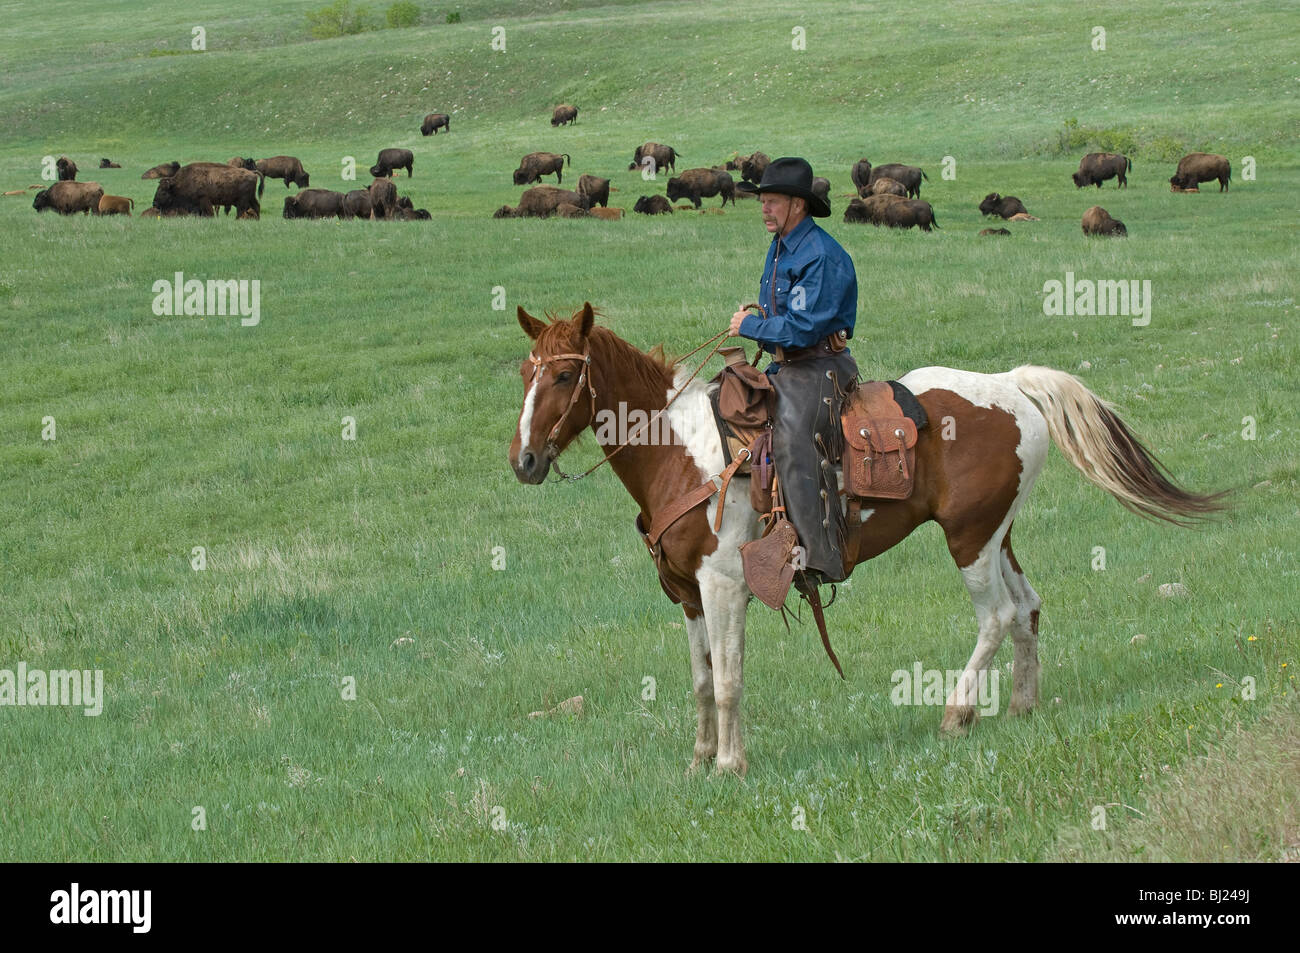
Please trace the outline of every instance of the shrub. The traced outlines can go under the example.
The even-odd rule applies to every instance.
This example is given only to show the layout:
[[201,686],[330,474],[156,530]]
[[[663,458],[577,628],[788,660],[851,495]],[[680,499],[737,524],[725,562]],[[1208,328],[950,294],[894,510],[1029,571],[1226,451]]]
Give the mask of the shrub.
[[415,26],[420,22],[420,10],[416,3],[406,0],[399,0],[388,7],[386,13],[386,21],[389,28],[403,28]]
[[446,17],[446,22],[449,24],[461,22],[461,15],[459,11],[449,12]]
[[354,11],[349,0],[337,0],[333,4],[307,13],[308,30],[311,36],[317,39],[326,39],[346,35],[352,35],[376,28],[370,16],[368,8],[359,5]]

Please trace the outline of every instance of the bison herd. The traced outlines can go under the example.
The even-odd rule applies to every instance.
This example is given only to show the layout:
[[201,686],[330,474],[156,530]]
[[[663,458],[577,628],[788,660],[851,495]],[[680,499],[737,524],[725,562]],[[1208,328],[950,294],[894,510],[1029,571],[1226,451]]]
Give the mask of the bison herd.
[[[400,169],[413,178],[414,154],[409,148],[384,148],[369,171],[374,179],[368,187],[344,192],[310,187],[310,176],[298,157],[282,155],[259,159],[237,156],[224,163],[171,161],[149,168],[140,178],[159,181],[153,201],[140,217],[211,216],[234,209],[239,219],[260,217],[266,179],[275,178],[300,191],[284,198],[284,219],[311,218],[419,220],[432,215],[398,194],[393,178]],[[690,202],[677,208],[702,210],[702,199],[720,197],[718,212],[738,199],[753,198],[770,160],[765,152],[735,153],[724,164],[676,171],[681,154],[672,146],[648,141],[635,148],[628,171],[639,171],[647,182],[667,171],[666,195],[640,195],[633,204],[633,212],[648,215],[672,214],[675,202]],[[609,207],[611,179],[582,173],[575,189],[562,188],[564,170],[573,164],[569,153],[538,152],[526,154],[512,174],[513,185],[527,187],[516,206],[500,205],[493,218],[574,217],[621,218],[624,210]],[[844,212],[843,222],[928,231],[940,228],[932,205],[919,197],[926,174],[920,167],[893,162],[874,166],[864,157],[852,165],[849,176],[856,191]],[[77,182],[77,163],[62,155],[54,165],[58,180],[36,194],[32,207],[37,211],[131,216],[134,199],[105,194],[99,182]],[[1200,183],[1218,180],[1220,191],[1228,190],[1232,172],[1226,156],[1194,152],[1182,158],[1169,182],[1173,192],[1196,192]],[[1126,188],[1133,161],[1123,154],[1101,152],[1084,155],[1072,177],[1076,188],[1101,187],[1114,178],[1117,188]],[[978,206],[980,214],[1010,221],[1036,221],[1020,198],[991,191]],[[1098,205],[1082,216],[1084,235],[1127,236],[1127,228]],[[429,112],[419,128],[423,137],[450,130],[450,115]],[[552,111],[551,126],[560,127],[577,121],[578,108],[562,103]],[[829,203],[830,180],[816,176],[812,191]],[[1006,228],[985,228],[980,236],[1010,235]],[[120,164],[102,157],[99,169],[121,169]],[[553,174],[557,185],[532,185]]]

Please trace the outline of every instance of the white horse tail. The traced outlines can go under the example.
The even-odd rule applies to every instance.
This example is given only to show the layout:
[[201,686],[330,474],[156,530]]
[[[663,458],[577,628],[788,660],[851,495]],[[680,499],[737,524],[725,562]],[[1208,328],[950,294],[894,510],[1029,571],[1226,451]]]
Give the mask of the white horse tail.
[[1205,495],[1191,493],[1176,484],[1166,468],[1131,433],[1110,404],[1090,391],[1080,379],[1067,373],[1046,367],[1025,365],[1010,371],[1011,380],[1043,412],[1051,438],[1067,459],[1093,483],[1115,496],[1123,506],[1143,516],[1182,525],[1204,518],[1225,508],[1221,500],[1227,491]]

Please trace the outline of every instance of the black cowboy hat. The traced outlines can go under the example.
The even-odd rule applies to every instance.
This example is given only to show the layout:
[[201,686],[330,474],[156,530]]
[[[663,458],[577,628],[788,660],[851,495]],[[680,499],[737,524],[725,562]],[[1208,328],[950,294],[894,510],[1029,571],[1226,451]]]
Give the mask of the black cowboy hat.
[[828,201],[817,196],[811,190],[813,175],[812,167],[805,159],[797,157],[783,157],[771,161],[765,170],[757,190],[760,195],[767,192],[790,195],[804,199],[807,203],[810,214],[814,217],[827,217],[832,213]]

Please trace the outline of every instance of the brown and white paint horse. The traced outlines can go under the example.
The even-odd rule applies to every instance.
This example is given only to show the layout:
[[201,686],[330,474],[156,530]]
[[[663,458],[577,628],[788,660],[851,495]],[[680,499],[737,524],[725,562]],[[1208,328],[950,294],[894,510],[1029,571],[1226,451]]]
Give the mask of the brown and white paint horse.
[[[859,563],[892,548],[928,519],[939,523],[974,604],[979,626],[977,644],[945,708],[941,730],[960,732],[975,719],[976,687],[1008,632],[1015,643],[1011,713],[1025,713],[1037,704],[1039,669],[1037,646],[1040,599],[1023,574],[1011,549],[1010,528],[1042,467],[1051,441],[1091,481],[1137,513],[1181,524],[1220,509],[1219,495],[1193,495],[1174,484],[1108,405],[1070,374],[1044,367],[1026,366],[991,375],[939,367],[920,368],[900,378],[928,412],[930,426],[920,433],[916,449],[914,493],[908,500],[875,502],[861,510]],[[595,324],[590,303],[569,319],[544,322],[518,308],[518,320],[534,346],[521,368],[526,394],[509,457],[519,481],[539,485],[547,476],[557,455],[602,412],[665,411],[673,433],[651,446],[630,444],[609,462],[638,505],[647,527],[657,512],[724,469],[724,458],[708,396],[709,383],[694,381],[679,392],[688,375]],[[717,771],[744,774],[747,766],[740,719],[746,611],[749,597],[738,546],[758,536],[761,527],[749,503],[748,478],[736,477],[729,485],[721,530],[713,532],[718,497],[688,513],[662,535],[664,560],[673,588],[682,593],[698,718],[692,771],[716,758]]]

